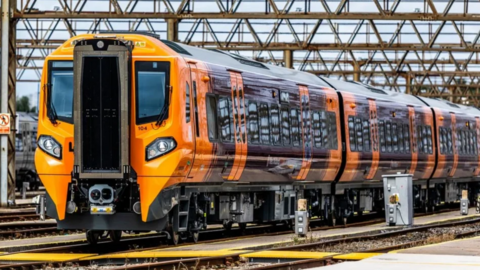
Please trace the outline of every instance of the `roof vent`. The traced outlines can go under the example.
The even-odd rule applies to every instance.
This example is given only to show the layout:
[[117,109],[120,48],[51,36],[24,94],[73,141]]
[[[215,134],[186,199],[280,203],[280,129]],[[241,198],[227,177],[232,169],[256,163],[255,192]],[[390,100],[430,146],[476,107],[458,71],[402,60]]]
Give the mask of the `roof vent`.
[[366,87],[372,92],[380,94],[387,95],[388,95],[386,92],[380,89],[370,87]]
[[214,52],[215,52],[227,55],[236,60],[242,64],[265,69],[269,69],[268,67],[261,63],[247,58],[240,55],[227,52],[216,49],[208,49],[210,50]]
[[457,105],[450,102],[446,102],[449,106],[460,109],[460,106]]
[[168,40],[161,40],[164,44],[168,46],[169,48],[178,53],[188,55],[192,55],[189,52],[182,47],[176,43]]

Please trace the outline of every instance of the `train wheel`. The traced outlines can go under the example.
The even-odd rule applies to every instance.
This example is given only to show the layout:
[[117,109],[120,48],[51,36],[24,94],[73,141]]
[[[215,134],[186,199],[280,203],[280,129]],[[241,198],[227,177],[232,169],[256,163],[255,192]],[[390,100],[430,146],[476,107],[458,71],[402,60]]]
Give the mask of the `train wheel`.
[[171,244],[176,245],[178,245],[180,238],[180,236],[178,232],[172,231],[171,234],[171,238],[170,240]]
[[223,226],[226,231],[231,231],[231,230],[233,223],[234,222],[227,221],[225,222],[224,222]]
[[245,235],[246,233],[246,231],[247,223],[238,223],[238,224],[240,231],[241,235]]
[[192,235],[192,239],[194,243],[197,243],[199,239],[199,232],[197,231],[198,232],[193,232]]
[[121,239],[122,235],[122,231],[120,230],[112,230],[110,231],[109,232],[109,236],[112,242],[119,242]]
[[97,244],[100,237],[100,235],[98,231],[91,230],[87,230],[86,235],[87,242],[92,245],[93,245]]

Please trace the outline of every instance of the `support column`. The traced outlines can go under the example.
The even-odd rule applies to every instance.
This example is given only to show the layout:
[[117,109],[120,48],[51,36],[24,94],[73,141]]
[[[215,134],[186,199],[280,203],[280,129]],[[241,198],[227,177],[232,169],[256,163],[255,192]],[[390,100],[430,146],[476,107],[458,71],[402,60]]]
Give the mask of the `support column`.
[[284,57],[285,67],[288,68],[293,69],[293,51],[291,50],[284,50]]
[[166,19],[167,25],[167,40],[176,42],[177,40],[178,42],[178,20],[176,19]]
[[410,94],[412,93],[411,88],[411,84],[412,80],[410,72],[409,74],[408,72],[405,78],[406,80],[406,94]]
[[12,18],[11,12],[16,6],[16,0],[2,0],[1,49],[1,63],[0,72],[1,86],[0,93],[0,112],[11,114],[11,127],[12,132],[8,135],[1,136],[0,141],[0,206],[7,206],[9,202],[15,202],[15,137],[16,93],[15,89],[16,77],[16,22]]
[[360,64],[359,64],[355,62],[353,64],[354,73],[353,74],[353,80],[356,82],[360,82]]

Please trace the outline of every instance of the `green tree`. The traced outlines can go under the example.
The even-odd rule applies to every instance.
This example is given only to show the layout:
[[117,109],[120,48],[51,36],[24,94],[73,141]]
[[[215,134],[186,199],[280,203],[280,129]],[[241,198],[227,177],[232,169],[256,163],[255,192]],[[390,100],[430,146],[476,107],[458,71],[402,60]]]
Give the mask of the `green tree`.
[[29,97],[25,96],[23,96],[19,98],[18,97],[16,103],[16,107],[17,111],[24,112],[29,112],[31,111],[30,106],[30,102]]

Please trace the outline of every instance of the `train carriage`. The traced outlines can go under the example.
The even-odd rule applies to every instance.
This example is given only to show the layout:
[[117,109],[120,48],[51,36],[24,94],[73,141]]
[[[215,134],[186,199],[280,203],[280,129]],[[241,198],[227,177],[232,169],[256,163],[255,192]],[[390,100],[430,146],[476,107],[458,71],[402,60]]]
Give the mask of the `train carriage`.
[[[471,142],[479,135],[476,115],[458,112],[460,122],[468,121],[469,130],[452,137],[465,156],[450,154],[444,135],[446,126],[438,126],[439,111],[444,111],[445,102],[434,103],[408,95],[375,89],[371,86],[316,77],[312,74],[264,64],[230,53],[193,47],[159,39],[156,35],[124,33],[75,36],[46,58],[43,72],[38,131],[38,149],[35,158],[37,171],[47,191],[46,199],[39,200],[47,215],[57,219],[59,229],[87,229],[87,240],[94,244],[105,230],[115,242],[122,231],[165,231],[176,244],[180,238],[198,239],[198,232],[211,224],[223,224],[227,230],[236,222],[243,228],[250,222],[292,224],[297,200],[307,198],[310,214],[332,223],[338,218],[347,218],[358,212],[384,209],[380,175],[400,172],[413,174],[416,188],[416,205],[420,207],[446,198],[436,195],[435,187],[453,192],[450,201],[456,200],[460,188],[476,189],[476,180],[479,172],[477,150],[458,143]],[[454,171],[435,173],[439,151],[443,151],[442,166],[454,166]],[[454,164],[465,161],[475,168],[475,172],[465,174],[470,168],[456,168]],[[452,190],[435,184],[433,180],[456,186]],[[458,176],[466,180],[459,184],[453,181]]]

